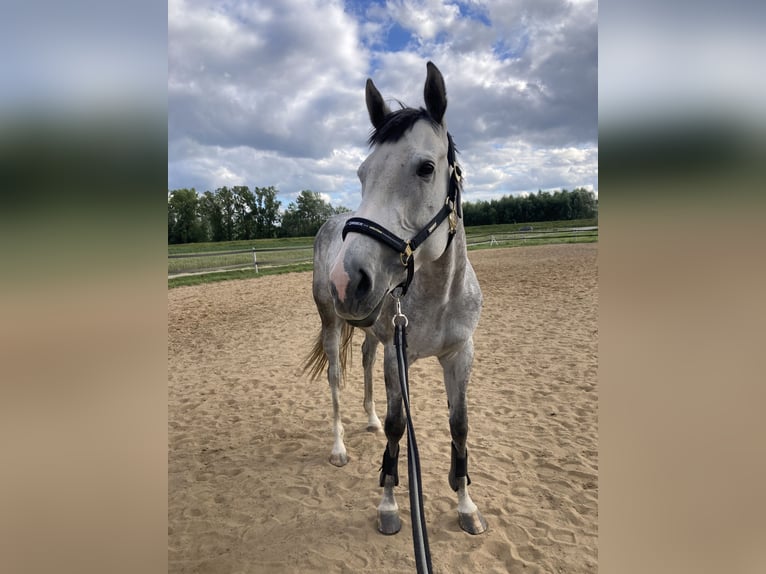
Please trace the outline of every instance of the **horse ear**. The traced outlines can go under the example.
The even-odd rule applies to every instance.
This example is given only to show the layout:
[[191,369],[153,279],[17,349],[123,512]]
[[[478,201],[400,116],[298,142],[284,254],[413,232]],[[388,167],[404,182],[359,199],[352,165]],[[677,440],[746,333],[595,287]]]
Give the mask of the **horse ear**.
[[366,103],[370,119],[373,126],[377,129],[383,124],[385,118],[390,112],[381,95],[371,79],[367,79],[366,86]]
[[442,123],[443,118],[447,105],[446,89],[443,77],[441,73],[433,63],[429,61],[427,64],[427,76],[424,89],[424,98],[428,112],[437,122]]

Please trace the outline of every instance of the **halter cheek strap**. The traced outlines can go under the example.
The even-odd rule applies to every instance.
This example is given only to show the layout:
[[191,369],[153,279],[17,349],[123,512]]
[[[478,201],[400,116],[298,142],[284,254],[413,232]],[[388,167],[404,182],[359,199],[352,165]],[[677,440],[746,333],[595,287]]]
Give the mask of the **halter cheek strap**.
[[450,145],[448,158],[452,171],[446,200],[440,211],[413,237],[407,242],[385,228],[371,220],[359,217],[351,217],[346,223],[342,231],[342,236],[344,240],[349,232],[364,234],[387,245],[399,254],[402,265],[407,268],[407,278],[396,287],[401,289],[401,296],[405,295],[414,275],[414,252],[438,227],[445,220],[449,220],[449,233],[445,252],[449,247],[457,230],[457,219],[463,215],[460,204],[460,193],[462,174],[460,167],[454,162],[454,147]]

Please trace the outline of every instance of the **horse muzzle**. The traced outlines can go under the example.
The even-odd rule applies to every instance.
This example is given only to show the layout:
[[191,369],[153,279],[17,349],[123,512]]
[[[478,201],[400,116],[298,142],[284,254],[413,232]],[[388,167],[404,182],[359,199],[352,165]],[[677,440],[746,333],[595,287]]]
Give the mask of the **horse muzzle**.
[[385,294],[378,304],[368,316],[362,319],[353,319],[347,318],[346,322],[355,327],[364,328],[372,326],[375,322],[380,314],[382,308],[385,300]]
[[[358,327],[369,327],[377,320],[389,290],[390,276],[386,272],[387,262],[380,266],[381,255],[374,251],[381,251],[381,247],[372,242],[372,251],[343,250],[331,268],[329,278],[329,286],[336,314],[351,324]],[[383,259],[393,259],[393,255],[385,252]]]
[[330,289],[336,314],[355,327],[369,327],[376,321],[383,306],[387,292],[375,293],[370,292],[369,279],[362,277],[355,281],[351,279],[347,283],[341,282],[340,287],[334,282],[330,281]]

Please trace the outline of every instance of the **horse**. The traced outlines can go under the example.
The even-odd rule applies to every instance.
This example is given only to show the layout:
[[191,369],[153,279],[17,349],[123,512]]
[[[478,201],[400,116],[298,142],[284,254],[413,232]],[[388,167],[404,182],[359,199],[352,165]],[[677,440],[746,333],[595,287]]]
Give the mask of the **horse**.
[[451,465],[447,481],[458,497],[458,522],[463,531],[478,535],[488,528],[485,520],[469,495],[467,390],[474,356],[473,333],[479,320],[483,294],[468,258],[460,201],[462,173],[456,158],[456,149],[444,119],[447,103],[444,78],[433,62],[428,62],[424,93],[425,107],[390,110],[371,78],[367,80],[365,98],[372,129],[368,143],[372,150],[357,170],[362,198],[356,213],[333,216],[319,229],[314,242],[314,265],[312,291],[322,326],[304,366],[314,379],[319,377],[326,366],[332,401],[334,441],[329,461],[339,467],[348,463],[340,412],[340,391],[350,353],[353,329],[363,330],[364,407],[368,417],[367,430],[379,431],[382,427],[375,410],[372,375],[379,344],[383,345],[387,412],[385,418],[386,445],[379,480],[383,493],[377,512],[377,527],[382,534],[394,534],[402,528],[393,489],[398,483],[399,443],[406,427],[393,338],[397,302],[406,308],[408,365],[423,357],[436,356],[442,368],[448,404],[451,436]]

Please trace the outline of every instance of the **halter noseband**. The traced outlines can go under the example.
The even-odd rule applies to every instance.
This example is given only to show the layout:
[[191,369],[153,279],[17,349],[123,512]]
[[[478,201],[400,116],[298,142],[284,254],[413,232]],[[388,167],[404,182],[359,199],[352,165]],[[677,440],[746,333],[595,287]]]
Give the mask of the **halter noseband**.
[[405,295],[413,278],[414,270],[414,252],[438,227],[445,219],[449,221],[449,234],[445,252],[449,247],[457,230],[457,219],[462,216],[460,192],[461,188],[462,172],[460,167],[455,160],[455,150],[452,138],[448,135],[449,142],[448,153],[448,163],[452,171],[446,200],[440,211],[413,237],[407,242],[385,228],[368,219],[359,217],[351,217],[346,223],[342,231],[343,240],[349,232],[361,233],[387,245],[399,254],[402,265],[407,268],[407,278],[394,289],[401,289],[401,296]]

